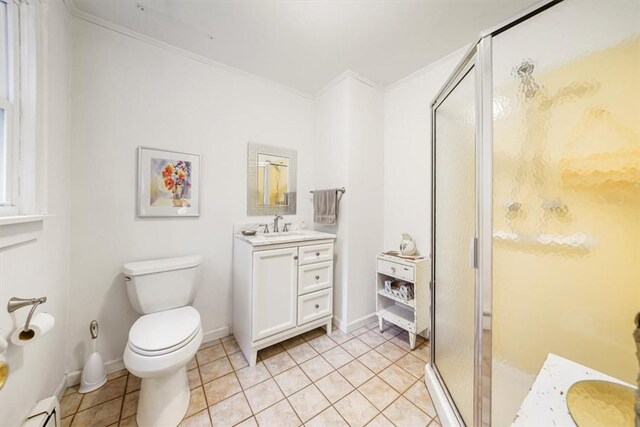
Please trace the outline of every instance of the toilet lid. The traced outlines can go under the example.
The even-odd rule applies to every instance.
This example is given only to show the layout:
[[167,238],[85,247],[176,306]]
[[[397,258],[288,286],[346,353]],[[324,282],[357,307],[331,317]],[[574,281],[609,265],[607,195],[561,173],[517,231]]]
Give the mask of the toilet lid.
[[200,316],[198,311],[194,307],[186,306],[180,308],[158,312],[142,316],[136,321],[130,330],[129,335],[129,342],[133,350],[143,354],[156,353],[164,354],[168,351],[172,351],[185,345],[195,336],[200,327]]

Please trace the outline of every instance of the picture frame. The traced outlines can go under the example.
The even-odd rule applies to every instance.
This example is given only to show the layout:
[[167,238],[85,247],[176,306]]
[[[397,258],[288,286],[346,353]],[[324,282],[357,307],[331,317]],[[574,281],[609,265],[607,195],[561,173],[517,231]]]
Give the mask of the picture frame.
[[138,172],[137,211],[138,217],[196,217],[200,215],[200,155],[196,154],[139,146],[138,151]]

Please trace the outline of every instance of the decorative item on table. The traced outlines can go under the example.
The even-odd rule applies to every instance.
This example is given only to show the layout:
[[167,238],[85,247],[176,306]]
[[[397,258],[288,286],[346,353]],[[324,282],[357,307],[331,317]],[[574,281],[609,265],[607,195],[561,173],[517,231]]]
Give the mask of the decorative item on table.
[[407,282],[399,280],[385,280],[385,292],[386,292],[398,298],[408,301],[414,299],[414,292],[413,285]]
[[183,153],[143,147],[138,147],[138,216],[142,217],[151,216],[199,216],[199,180],[200,156],[196,154]]
[[403,233],[402,238],[400,245],[400,253],[405,256],[413,256],[416,252],[416,245],[411,235],[407,233]]

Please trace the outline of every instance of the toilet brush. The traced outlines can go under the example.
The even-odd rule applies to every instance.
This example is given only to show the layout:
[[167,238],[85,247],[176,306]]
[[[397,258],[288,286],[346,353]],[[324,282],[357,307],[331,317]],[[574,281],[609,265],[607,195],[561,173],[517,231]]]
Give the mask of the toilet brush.
[[82,373],[81,380],[81,384],[78,391],[80,393],[87,393],[96,390],[107,382],[105,366],[103,359],[97,351],[98,323],[95,319],[90,324],[89,328],[92,340],[92,352],[86,361]]

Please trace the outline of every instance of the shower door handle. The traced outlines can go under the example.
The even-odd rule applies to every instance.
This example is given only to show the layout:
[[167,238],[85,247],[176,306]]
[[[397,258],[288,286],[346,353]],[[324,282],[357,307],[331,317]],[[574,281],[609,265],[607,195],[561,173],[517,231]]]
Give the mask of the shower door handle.
[[470,240],[469,245],[469,264],[471,268],[476,269],[478,268],[478,239],[474,237]]

